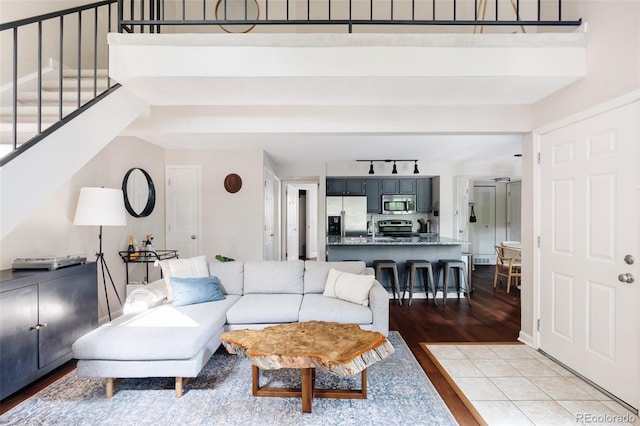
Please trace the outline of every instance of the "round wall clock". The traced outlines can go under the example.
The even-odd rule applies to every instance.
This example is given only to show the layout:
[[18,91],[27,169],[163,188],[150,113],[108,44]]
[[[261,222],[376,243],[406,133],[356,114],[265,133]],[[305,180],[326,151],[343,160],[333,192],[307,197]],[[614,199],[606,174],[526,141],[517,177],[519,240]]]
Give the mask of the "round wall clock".
[[224,186],[228,193],[235,193],[239,191],[241,189],[242,185],[242,181],[239,175],[233,173],[228,175],[227,175],[224,180]]

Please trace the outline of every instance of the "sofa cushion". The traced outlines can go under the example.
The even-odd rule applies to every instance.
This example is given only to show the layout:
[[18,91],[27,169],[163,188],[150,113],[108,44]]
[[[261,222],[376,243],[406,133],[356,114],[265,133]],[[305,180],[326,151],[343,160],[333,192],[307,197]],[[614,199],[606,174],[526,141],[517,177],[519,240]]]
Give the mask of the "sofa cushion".
[[363,274],[365,270],[366,266],[365,262],[361,261],[330,262],[310,261],[305,261],[304,282],[304,294],[315,293],[323,293],[327,278],[328,273],[331,268],[341,271],[359,274]]
[[243,295],[244,268],[244,262],[240,261],[222,262],[216,262],[218,261],[209,263],[209,271],[210,275],[218,277],[223,294]]
[[159,262],[167,288],[167,302],[173,302],[173,293],[170,281],[171,277],[192,278],[204,277],[209,276],[208,266],[206,260],[206,255],[183,259],[172,259],[164,260]]
[[223,300],[225,298],[220,289],[218,278],[214,276],[196,278],[183,278],[173,277],[170,279],[174,297],[173,306],[181,306],[206,302]]
[[303,286],[304,262],[299,260],[293,260],[291,261],[269,261],[245,262],[244,267],[244,294],[302,294]]
[[239,301],[232,306],[227,312],[226,316],[228,324],[254,324],[285,323],[298,321],[298,315],[302,301],[302,294],[248,294],[241,297]]
[[224,300],[177,307],[165,304],[141,313],[122,316],[80,337],[72,346],[73,356],[77,359],[123,360],[176,360],[189,359],[199,352],[211,338],[212,331],[222,328],[226,321],[226,311],[241,297],[230,295]]
[[327,297],[338,298],[349,302],[368,306],[369,302],[369,292],[375,279],[374,276],[365,275],[339,271],[331,268],[327,276],[327,280],[323,296]]
[[329,321],[343,323],[368,324],[372,324],[373,320],[373,314],[369,307],[349,302],[339,299],[326,297],[320,294],[306,294],[303,299],[299,315],[299,321],[309,321],[313,320],[324,321]]

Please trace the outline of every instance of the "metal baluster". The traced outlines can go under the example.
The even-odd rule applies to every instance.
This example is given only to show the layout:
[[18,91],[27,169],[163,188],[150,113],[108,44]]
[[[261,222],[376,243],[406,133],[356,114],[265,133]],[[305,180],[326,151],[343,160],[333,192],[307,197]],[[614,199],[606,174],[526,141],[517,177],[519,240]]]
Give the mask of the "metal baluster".
[[97,49],[98,33],[98,10],[96,7],[94,10],[94,74],[94,85],[93,98],[97,97],[97,66],[98,68],[97,59],[97,53],[98,47]]
[[12,143],[14,152],[17,148],[17,120],[18,116],[17,101],[18,94],[17,90],[18,80],[17,74],[18,76],[18,60],[17,56],[18,52],[18,29],[16,26],[13,30],[13,96],[13,120],[12,125],[13,139]]
[[81,72],[82,64],[81,60],[82,30],[82,13],[80,10],[78,13],[78,44],[77,67],[78,67],[77,74],[77,108],[80,108],[81,104]]
[[59,91],[58,95],[59,109],[59,120],[62,120],[63,114],[63,69],[64,37],[63,39],[64,31],[64,16],[60,16],[60,23],[59,30],[60,34],[59,41],[59,62],[58,83]]
[[37,83],[38,87],[37,102],[37,134],[41,134],[42,130],[42,21],[39,21],[38,24],[38,70]]

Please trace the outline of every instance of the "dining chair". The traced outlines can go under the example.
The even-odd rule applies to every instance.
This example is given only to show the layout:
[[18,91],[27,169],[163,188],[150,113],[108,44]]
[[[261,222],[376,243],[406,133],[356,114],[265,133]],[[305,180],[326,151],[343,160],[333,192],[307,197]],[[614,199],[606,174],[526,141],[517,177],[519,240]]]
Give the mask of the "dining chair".
[[507,286],[506,290],[508,294],[511,288],[512,282],[516,282],[516,287],[521,278],[521,247],[514,245],[506,245],[504,241],[502,244],[495,246],[497,256],[496,261],[494,279],[494,287],[495,289],[500,277],[506,277],[507,281]]

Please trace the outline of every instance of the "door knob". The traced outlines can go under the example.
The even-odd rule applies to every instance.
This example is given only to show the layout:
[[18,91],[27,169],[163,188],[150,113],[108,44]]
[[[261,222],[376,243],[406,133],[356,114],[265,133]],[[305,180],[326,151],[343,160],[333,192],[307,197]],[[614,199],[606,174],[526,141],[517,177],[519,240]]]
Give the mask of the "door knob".
[[618,280],[623,283],[633,283],[635,280],[632,273],[625,273],[623,274],[619,274],[618,276]]
[[194,240],[197,238],[196,235],[191,235],[191,239]]

